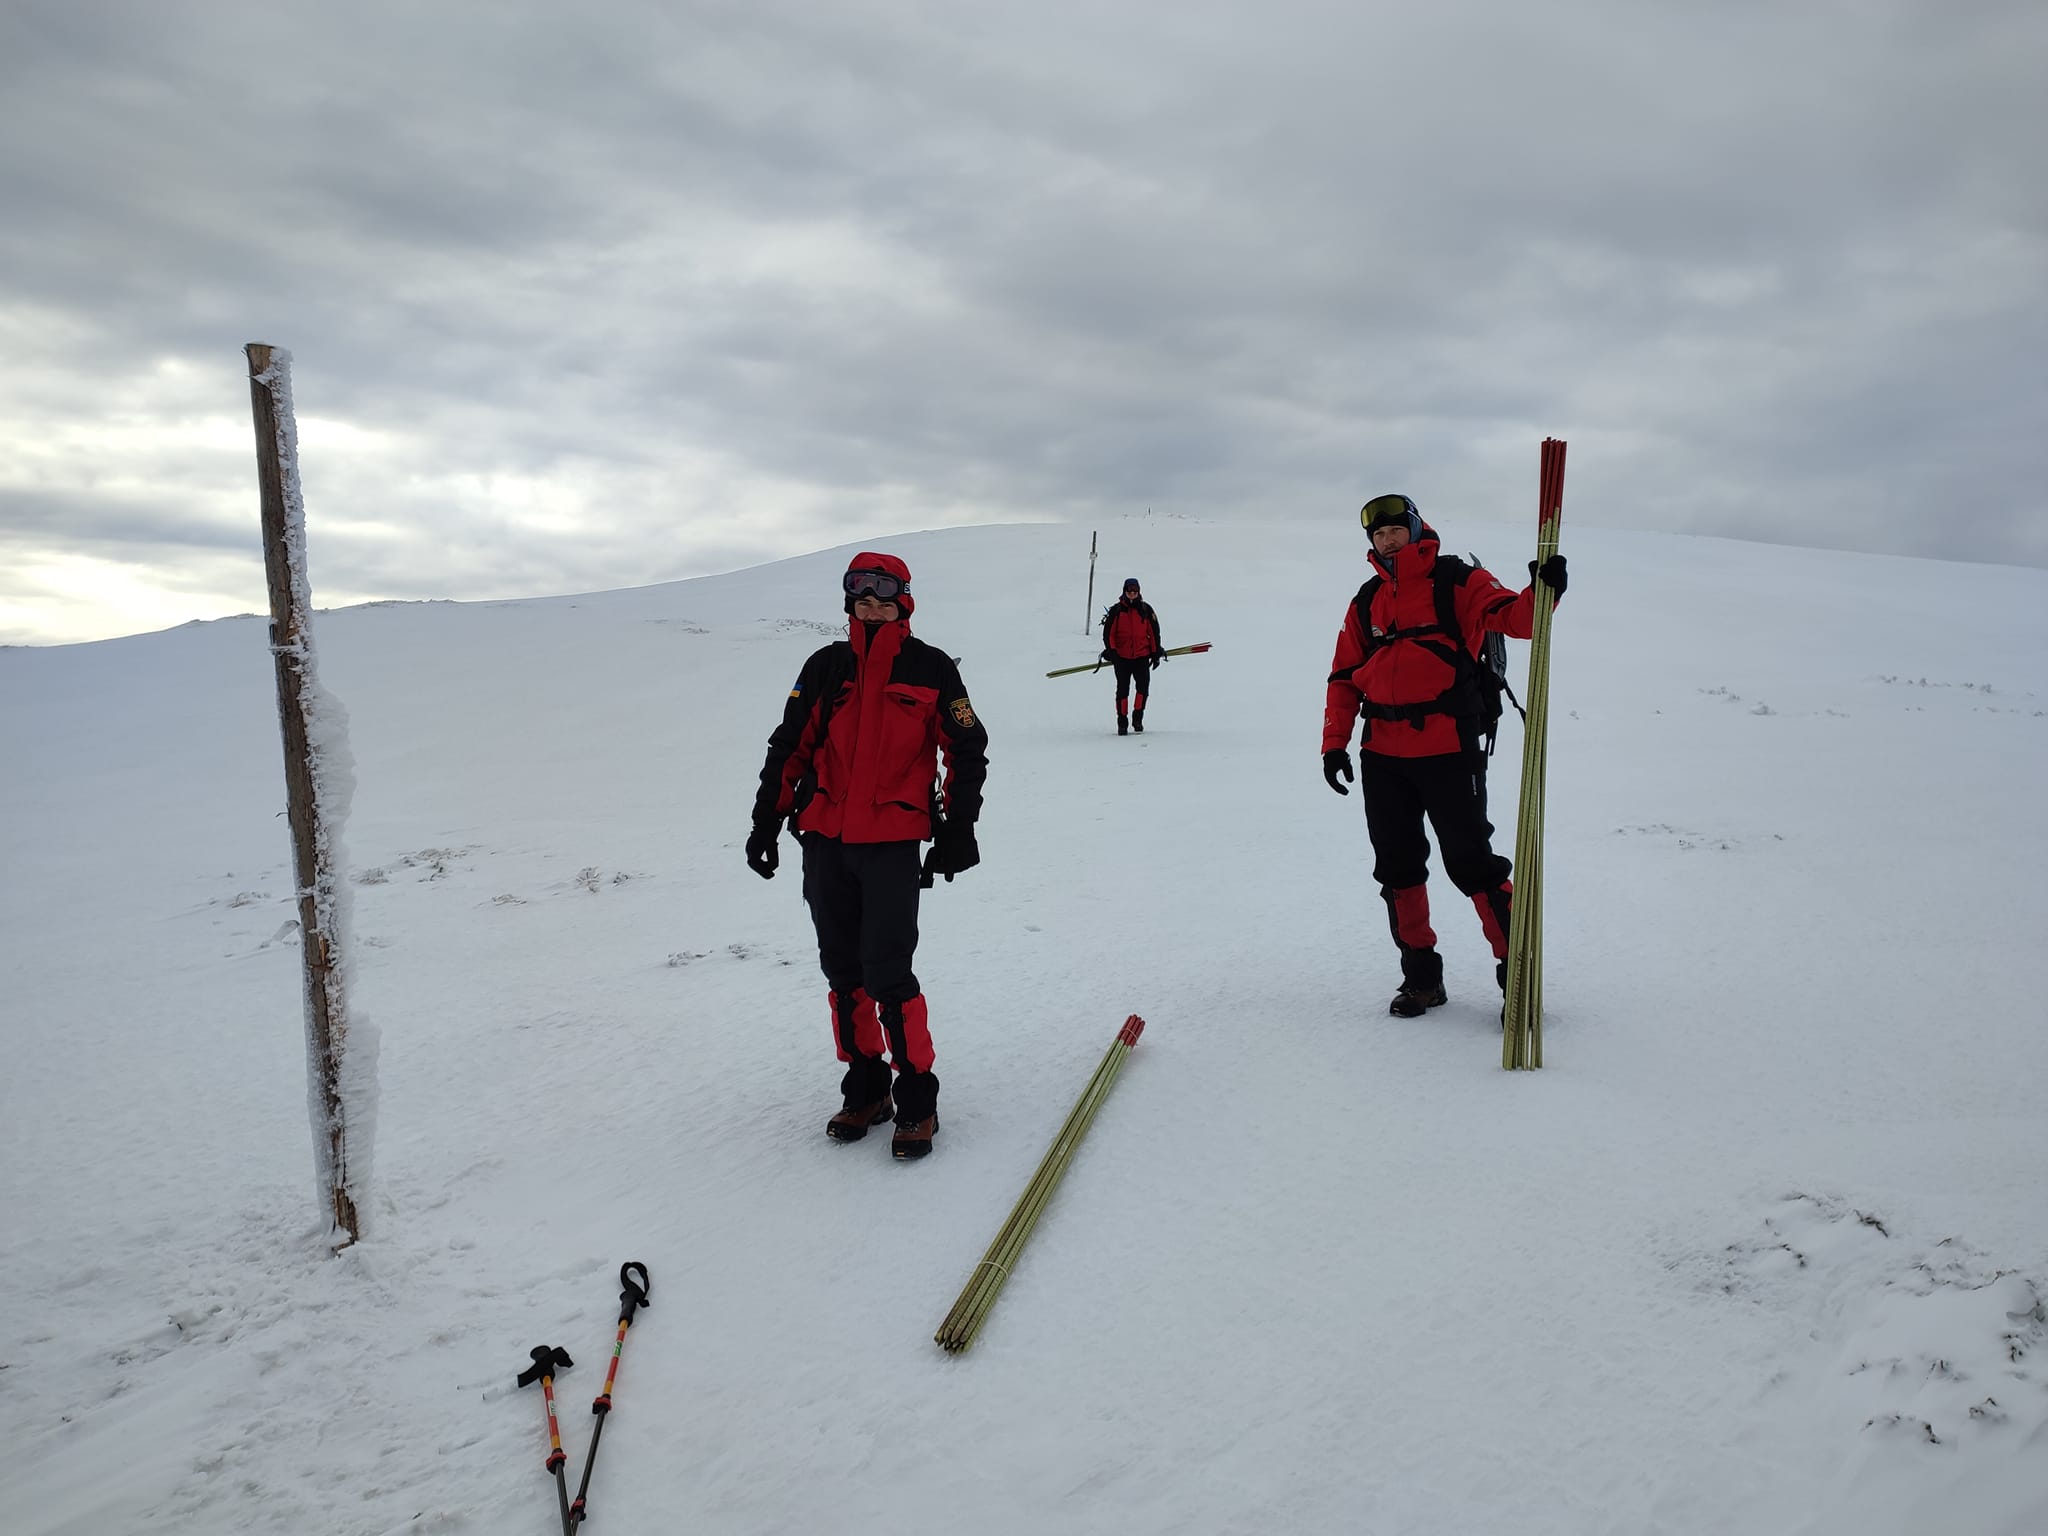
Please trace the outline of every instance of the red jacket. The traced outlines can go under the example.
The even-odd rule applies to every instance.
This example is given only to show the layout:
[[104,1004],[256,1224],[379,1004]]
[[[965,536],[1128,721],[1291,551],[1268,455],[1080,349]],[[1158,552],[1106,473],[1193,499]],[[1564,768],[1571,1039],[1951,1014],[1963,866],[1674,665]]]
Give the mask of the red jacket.
[[[1379,643],[1370,645],[1355,601],[1347,610],[1328,680],[1322,751],[1349,747],[1354,722],[1369,714],[1361,749],[1396,757],[1436,756],[1463,750],[1457,720],[1451,713],[1429,713],[1417,719],[1374,718],[1368,713],[1373,706],[1417,706],[1435,701],[1458,681],[1458,669],[1438,651],[1452,643],[1439,630],[1436,588],[1439,539],[1426,524],[1419,538],[1397,552],[1389,565],[1375,551],[1370,559],[1381,579],[1371,599],[1370,626]],[[1466,579],[1454,588],[1454,608],[1462,647],[1476,659],[1486,632],[1528,639],[1533,626],[1533,588],[1514,594],[1482,567],[1472,567]],[[1424,637],[1401,638],[1417,629],[1433,631]]]
[[1105,612],[1102,627],[1104,648],[1126,659],[1146,659],[1162,652],[1157,616],[1150,605],[1142,599],[1134,603],[1120,600]]
[[[931,813],[936,802],[948,822],[972,824],[979,814],[986,771],[987,733],[976,716],[952,658],[912,636],[906,619],[874,626],[851,619],[848,640],[823,647],[808,659],[789,695],[782,722],[771,735],[754,810],[757,820],[797,812],[797,829],[857,843],[928,839],[933,833]],[[945,759],[944,784],[935,796],[939,754]]]

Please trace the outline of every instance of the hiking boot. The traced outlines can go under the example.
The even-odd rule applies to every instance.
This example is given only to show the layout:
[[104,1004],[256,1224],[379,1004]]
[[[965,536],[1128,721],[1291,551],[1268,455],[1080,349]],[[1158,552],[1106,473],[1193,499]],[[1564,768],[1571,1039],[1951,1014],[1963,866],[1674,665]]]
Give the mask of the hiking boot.
[[1447,996],[1443,987],[1439,984],[1431,988],[1418,988],[1405,986],[1398,990],[1389,1006],[1389,1013],[1395,1016],[1410,1018],[1421,1016],[1429,1009],[1447,1003]]
[[1117,723],[1117,735],[1122,736],[1127,735],[1129,730],[1129,724],[1127,718],[1119,715]]
[[885,1091],[880,1099],[858,1105],[849,1099],[842,1110],[828,1119],[826,1130],[828,1138],[843,1142],[853,1142],[863,1139],[871,1127],[891,1120],[894,1115],[894,1106],[890,1095]]
[[935,1114],[918,1121],[897,1120],[892,1143],[892,1151],[895,1158],[905,1160],[923,1158],[930,1152],[934,1135],[939,1126],[938,1118]]

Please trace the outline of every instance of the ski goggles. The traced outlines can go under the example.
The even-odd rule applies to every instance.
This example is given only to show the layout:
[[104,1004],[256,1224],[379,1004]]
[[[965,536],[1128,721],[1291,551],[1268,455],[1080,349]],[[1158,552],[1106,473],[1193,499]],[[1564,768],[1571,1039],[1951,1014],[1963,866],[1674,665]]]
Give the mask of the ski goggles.
[[1361,524],[1369,533],[1377,525],[1408,524],[1409,517],[1417,515],[1417,510],[1411,500],[1403,494],[1392,493],[1371,498],[1361,509]]
[[905,591],[907,583],[887,571],[857,569],[846,572],[843,578],[843,591],[850,596],[871,596],[879,600],[893,601]]

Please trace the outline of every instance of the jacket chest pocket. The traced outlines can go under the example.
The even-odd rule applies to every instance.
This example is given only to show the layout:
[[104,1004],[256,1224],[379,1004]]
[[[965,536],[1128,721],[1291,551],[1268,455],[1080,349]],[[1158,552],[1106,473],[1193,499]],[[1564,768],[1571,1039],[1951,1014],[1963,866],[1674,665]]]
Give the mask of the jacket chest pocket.
[[840,684],[830,702],[822,711],[827,714],[826,730],[813,756],[811,778],[816,791],[835,801],[842,799],[850,775],[852,748],[852,734],[848,727],[852,720],[851,708],[855,692],[854,682],[847,681]]
[[877,768],[878,799],[893,800],[922,808],[928,799],[930,782],[934,772],[933,749],[936,739],[937,689],[890,682],[883,691],[880,714],[881,735]]

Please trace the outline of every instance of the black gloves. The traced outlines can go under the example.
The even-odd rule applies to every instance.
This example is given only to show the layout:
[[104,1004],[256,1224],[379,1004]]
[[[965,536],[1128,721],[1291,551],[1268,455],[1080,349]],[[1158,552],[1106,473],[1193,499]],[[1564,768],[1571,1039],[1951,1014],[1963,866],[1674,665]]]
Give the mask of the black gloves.
[[1163,665],[1167,658],[1167,654],[1164,650],[1153,653],[1149,659],[1154,665]]
[[1533,582],[1539,579],[1553,591],[1555,600],[1561,598],[1567,587],[1567,570],[1565,556],[1553,552],[1539,565],[1532,561],[1528,568]]
[[748,866],[765,879],[773,879],[779,863],[778,841],[781,824],[779,816],[755,822],[745,850]]
[[1339,773],[1346,782],[1354,781],[1354,774],[1348,750],[1340,748],[1326,750],[1322,755],[1324,777],[1330,788],[1341,795],[1348,795],[1348,788],[1338,782]]
[[980,857],[972,822],[958,823],[942,820],[935,827],[933,844],[928,851],[923,866],[920,881],[921,888],[931,888],[935,876],[942,874],[949,884],[956,875],[978,865]]
[[1112,650],[1106,647],[1100,653],[1099,658],[1099,662],[1107,663],[1115,661],[1115,656]]

